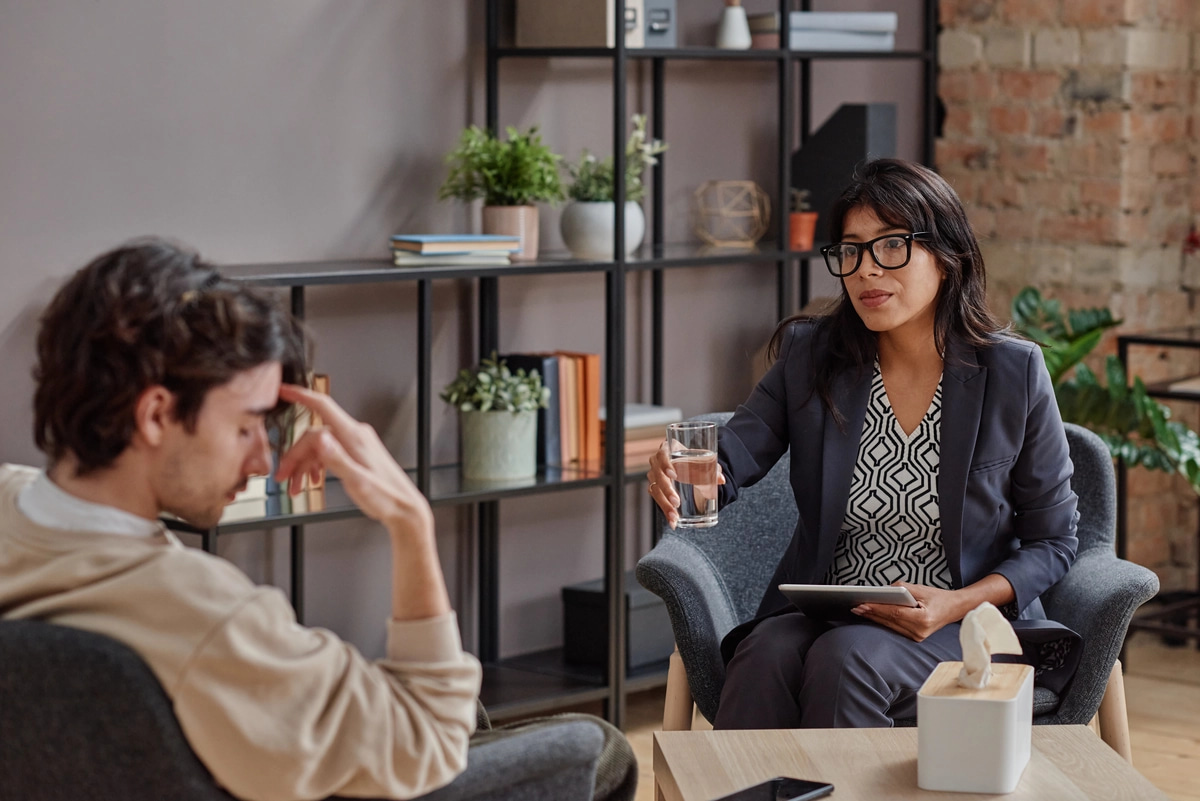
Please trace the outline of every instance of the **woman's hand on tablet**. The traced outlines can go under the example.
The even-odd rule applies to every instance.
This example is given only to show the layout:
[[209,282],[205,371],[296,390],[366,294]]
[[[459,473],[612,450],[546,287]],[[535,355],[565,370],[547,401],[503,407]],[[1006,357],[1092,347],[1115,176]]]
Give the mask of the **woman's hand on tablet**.
[[948,624],[960,620],[964,614],[960,614],[955,591],[896,581],[892,586],[906,587],[918,603],[917,607],[877,604],[861,604],[852,610],[855,614],[891,629],[919,643]]

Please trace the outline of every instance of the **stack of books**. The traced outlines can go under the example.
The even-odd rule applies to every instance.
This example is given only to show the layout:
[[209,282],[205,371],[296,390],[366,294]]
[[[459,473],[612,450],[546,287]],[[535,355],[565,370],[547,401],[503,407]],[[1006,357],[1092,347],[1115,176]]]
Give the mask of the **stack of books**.
[[[665,439],[666,427],[669,423],[681,421],[683,417],[682,412],[679,408],[640,403],[629,403],[625,405],[624,426],[624,447],[625,467],[627,471],[641,471],[647,468],[651,455],[658,450]],[[601,407],[600,414],[602,440],[604,437],[606,411]]]
[[[895,49],[895,34],[899,15],[895,12],[832,12],[792,11],[789,16],[789,37],[787,47],[793,50],[812,51],[857,51],[888,52]],[[780,20],[778,12],[748,15],[752,49],[778,49],[780,45]]]
[[395,235],[390,238],[394,264],[399,266],[444,265],[505,265],[511,263],[511,254],[520,248],[520,237],[505,235],[488,235],[451,234],[447,235]]

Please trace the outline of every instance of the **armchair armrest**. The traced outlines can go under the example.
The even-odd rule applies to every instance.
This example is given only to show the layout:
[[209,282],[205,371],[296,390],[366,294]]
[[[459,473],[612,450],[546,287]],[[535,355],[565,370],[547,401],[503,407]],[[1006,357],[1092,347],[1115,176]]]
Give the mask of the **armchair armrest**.
[[637,565],[636,576],[642,585],[663,599],[669,614],[678,650],[684,665],[693,697],[702,714],[711,721],[715,713],[724,681],[725,671],[719,648],[720,641],[738,622],[728,588],[706,555],[687,539],[668,533]]
[[1064,696],[1056,714],[1059,723],[1087,723],[1098,709],[1113,665],[1120,652],[1134,611],[1158,591],[1159,583],[1156,574],[1144,567],[1118,558],[1108,550],[1094,549],[1080,555],[1064,578],[1041,596],[1047,616],[1069,627],[1082,636],[1084,650],[1079,670]]

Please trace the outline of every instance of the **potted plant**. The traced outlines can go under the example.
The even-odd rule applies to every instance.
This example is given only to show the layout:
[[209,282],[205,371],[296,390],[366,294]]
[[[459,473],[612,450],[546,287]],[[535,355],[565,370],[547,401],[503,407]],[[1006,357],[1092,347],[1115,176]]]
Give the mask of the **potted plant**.
[[462,133],[458,145],[446,157],[449,173],[439,192],[439,199],[453,198],[466,202],[482,199],[484,203],[482,219],[483,232],[487,234],[508,234],[520,237],[521,249],[512,257],[527,260],[536,259],[538,250],[538,210],[534,202],[559,202],[564,196],[559,170],[560,155],[553,153],[543,142],[535,126],[523,134],[511,126],[506,129],[508,141],[503,141],[489,131],[471,125]]
[[536,475],[536,454],[537,410],[547,407],[550,394],[537,370],[511,370],[495,352],[473,369],[462,369],[440,394],[441,399],[459,409],[462,475],[466,480],[497,480],[527,478]]
[[811,251],[814,246],[815,231],[819,213],[811,210],[809,200],[810,190],[793,188],[790,190],[789,219],[789,236],[788,247],[789,251],[804,252]]
[[[572,182],[567,192],[572,202],[567,205],[560,220],[560,231],[567,247],[576,258],[610,260],[614,257],[615,204],[614,199],[614,161],[611,156],[601,160],[584,149],[579,162],[566,166]],[[645,216],[640,204],[647,190],[642,178],[646,168],[657,163],[657,155],[666,150],[668,146],[660,140],[647,138],[645,114],[632,116],[632,130],[625,147],[625,194],[624,215],[625,255],[629,255],[641,244],[645,231]]]
[[[1082,361],[1099,343],[1105,331],[1122,323],[1107,308],[1069,309],[1064,317],[1059,301],[1043,298],[1037,288],[1025,287],[1013,300],[1011,312],[1015,328],[1018,332],[1041,345],[1063,419],[1091,429],[1104,440],[1113,456],[1123,458],[1127,465],[1178,473],[1184,476],[1196,492],[1200,495],[1200,437],[1183,423],[1170,419],[1170,409],[1148,395],[1143,381],[1135,376],[1130,384],[1123,365],[1116,356],[1106,356],[1103,381]],[[1068,379],[1067,374],[1073,367],[1075,372]]]

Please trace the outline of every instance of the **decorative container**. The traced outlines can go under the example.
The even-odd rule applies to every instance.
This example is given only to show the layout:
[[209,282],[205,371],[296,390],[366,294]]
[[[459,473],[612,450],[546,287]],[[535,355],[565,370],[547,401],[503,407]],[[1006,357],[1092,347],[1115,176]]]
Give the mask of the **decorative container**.
[[533,477],[537,470],[536,448],[537,410],[512,412],[508,411],[460,411],[460,427],[462,475],[465,480],[509,480]]
[[975,793],[1009,793],[1015,789],[1030,758],[1033,686],[1033,667],[1022,664],[995,663],[991,665],[992,677],[989,685],[982,689],[968,689],[957,684],[963,662],[942,662],[932,673],[918,693],[918,786],[927,790]]
[[[565,244],[574,257],[582,259],[612,260],[614,256],[615,203],[611,201],[588,202],[575,200],[566,206],[560,219],[560,231]],[[625,256],[629,255],[641,245],[645,233],[645,216],[642,207],[635,201],[626,201],[624,211],[625,241]]]
[[723,49],[750,49],[752,40],[745,9],[741,5],[741,0],[726,0],[726,7],[723,11],[718,27],[716,41],[716,47]]
[[812,211],[789,212],[789,251],[803,252],[812,251],[814,244],[816,227],[819,213]]
[[482,210],[482,229],[484,234],[500,234],[518,236],[520,240],[520,249],[510,255],[514,261],[527,261],[536,260],[538,253],[539,227],[538,210],[537,206],[484,206]]

